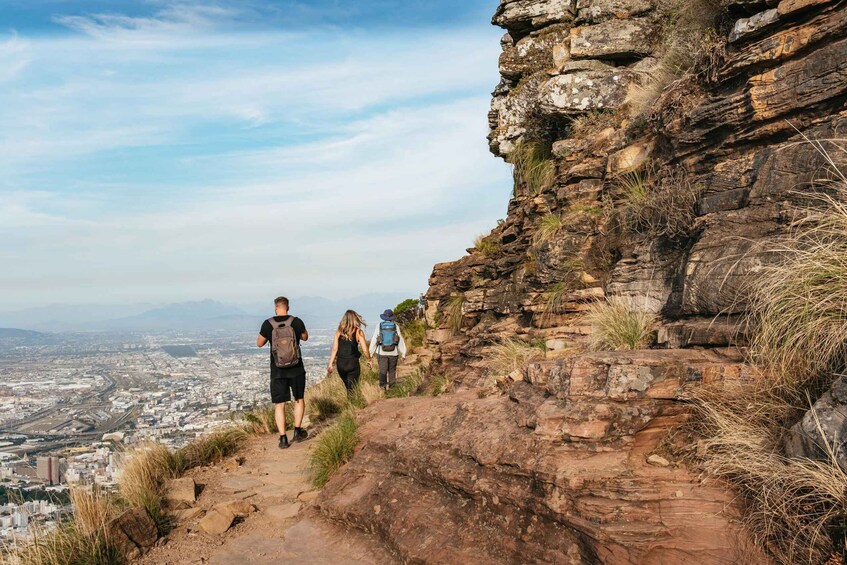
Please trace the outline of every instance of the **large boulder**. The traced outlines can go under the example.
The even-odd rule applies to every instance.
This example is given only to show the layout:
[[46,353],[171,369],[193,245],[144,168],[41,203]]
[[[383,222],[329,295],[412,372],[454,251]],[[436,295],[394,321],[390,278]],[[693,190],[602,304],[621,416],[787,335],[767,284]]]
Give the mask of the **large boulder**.
[[212,535],[220,535],[226,532],[232,525],[236,518],[236,514],[228,508],[222,506],[213,508],[208,512],[200,522],[200,528],[205,532]]
[[109,522],[106,528],[108,537],[112,545],[118,548],[119,552],[128,560],[134,559],[142,555],[156,543],[159,533],[155,522],[143,508],[132,508],[124,512]]
[[196,501],[197,487],[193,477],[183,477],[172,480],[168,482],[165,497],[168,504],[173,508],[185,508],[193,505]]
[[785,439],[785,450],[787,455],[794,457],[803,457],[820,460],[831,460],[833,455],[840,468],[847,473],[847,376],[840,376],[834,382],[829,391],[819,398],[801,420],[790,429]]
[[575,12],[575,0],[502,0],[492,20],[494,24],[506,29],[515,37],[520,37],[550,24],[571,21]]
[[572,57],[576,59],[584,58],[589,59],[629,59],[635,57],[642,57],[651,54],[656,37],[657,26],[654,21],[648,18],[639,18],[630,20],[610,20],[599,24],[576,27],[571,29],[570,42],[570,52]]
[[614,109],[625,101],[628,85],[633,81],[634,75],[628,69],[606,65],[598,61],[573,61],[565,64],[561,74],[550,79],[541,86],[537,103],[541,113],[552,116],[573,116],[596,110]]

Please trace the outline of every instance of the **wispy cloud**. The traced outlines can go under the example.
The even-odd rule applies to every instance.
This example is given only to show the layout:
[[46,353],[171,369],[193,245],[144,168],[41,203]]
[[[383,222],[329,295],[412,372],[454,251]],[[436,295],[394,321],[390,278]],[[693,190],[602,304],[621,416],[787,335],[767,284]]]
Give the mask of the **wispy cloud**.
[[277,292],[281,281],[296,293],[349,296],[372,290],[376,281],[389,280],[401,291],[423,290],[433,263],[455,257],[504,210],[508,192],[507,167],[488,154],[485,140],[488,92],[496,79],[497,38],[482,25],[466,29],[328,33],[246,32],[226,24],[242,16],[228,5],[167,4],[148,17],[102,14],[57,18],[76,33],[69,36],[11,37],[0,44],[0,60],[17,66],[0,91],[0,257],[14,268],[0,271],[0,307],[38,302],[48,286],[82,302],[90,300],[176,300],[207,296],[237,300],[251,299],[254,292]]

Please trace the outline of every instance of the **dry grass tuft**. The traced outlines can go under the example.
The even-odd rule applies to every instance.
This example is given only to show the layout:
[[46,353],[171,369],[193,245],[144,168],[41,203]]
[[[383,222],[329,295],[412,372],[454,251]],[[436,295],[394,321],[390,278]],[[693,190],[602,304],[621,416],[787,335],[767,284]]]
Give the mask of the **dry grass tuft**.
[[514,167],[514,178],[516,186],[524,186],[528,195],[536,196],[553,184],[556,174],[556,168],[552,156],[550,143],[536,141],[522,141],[509,155],[509,161]]
[[559,214],[549,213],[542,217],[540,221],[537,229],[534,235],[534,242],[536,247],[552,241],[565,227],[565,223],[563,219]]
[[627,104],[631,117],[649,114],[662,94],[693,73],[696,63],[719,43],[718,36],[714,28],[716,20],[721,11],[720,1],[715,0],[664,0],[660,3],[659,10],[664,16],[663,38],[659,47],[657,65],[642,74],[640,82],[631,86],[627,99]]
[[449,375],[444,374],[433,377],[430,381],[428,389],[431,396],[436,397],[453,390],[453,380]]
[[306,395],[307,412],[313,421],[322,421],[341,413],[345,408],[348,401],[346,388],[341,380],[336,374],[332,374],[307,390]]
[[444,313],[444,319],[448,328],[455,333],[461,329],[464,311],[465,298],[464,294],[458,294],[450,297],[446,302]]
[[666,237],[671,239],[689,237],[695,228],[696,206],[699,196],[699,190],[691,186],[685,179],[685,175],[671,171],[665,171],[659,180],[651,170],[638,170],[621,176],[616,182],[617,188],[621,191],[623,202],[620,212],[619,222],[627,228],[635,232],[647,234],[654,238]]
[[492,347],[489,356],[489,367],[495,375],[506,375],[517,369],[522,368],[532,362],[540,360],[545,357],[546,347],[542,342],[538,344],[532,344],[521,340],[509,338],[505,340],[501,343]]
[[830,461],[815,461],[803,458],[789,458],[781,454],[780,436],[795,409],[785,398],[785,391],[764,380],[738,389],[720,391],[700,390],[695,396],[706,438],[704,445],[703,467],[711,475],[729,481],[746,499],[745,521],[748,528],[781,564],[821,563],[833,553],[832,534],[841,531],[847,522],[847,476],[831,456]]
[[639,309],[630,301],[618,297],[596,302],[591,306],[586,319],[593,330],[589,338],[590,349],[597,351],[635,350],[648,347],[652,341],[654,327],[658,320],[656,315]]
[[128,453],[121,468],[121,476],[118,487],[118,496],[126,506],[144,508],[159,526],[166,530],[167,523],[163,506],[163,498],[165,494],[165,485],[168,480],[177,476],[178,466],[175,454],[162,444],[150,442],[140,445]]
[[753,283],[751,295],[751,326],[755,329],[752,342],[753,357],[756,363],[802,390],[809,383],[823,378],[830,379],[833,372],[843,371],[847,365],[847,203],[847,180],[835,166],[835,182],[826,183],[827,192],[819,192],[811,196],[814,207],[807,209],[788,240],[773,252],[781,257],[775,264],[765,267]]
[[[830,457],[821,461],[783,456],[782,443],[785,430],[799,419],[823,389],[830,386],[833,375],[847,368],[847,184],[847,180],[821,142],[811,142],[825,159],[833,174],[809,199],[809,203],[784,244],[773,250],[780,260],[758,273],[752,287],[750,318],[753,335],[752,346],[753,360],[765,370],[764,375],[740,386],[718,391],[706,388],[695,391],[705,449],[702,464],[708,473],[732,483],[746,499],[746,518],[750,531],[756,534],[780,564],[821,563],[833,554],[833,539],[842,546],[847,525],[847,475],[838,465],[832,445],[822,446]],[[819,436],[825,437],[818,421]]]
[[478,235],[474,241],[474,248],[481,254],[486,257],[490,257],[497,253],[501,247],[499,243],[489,235]]

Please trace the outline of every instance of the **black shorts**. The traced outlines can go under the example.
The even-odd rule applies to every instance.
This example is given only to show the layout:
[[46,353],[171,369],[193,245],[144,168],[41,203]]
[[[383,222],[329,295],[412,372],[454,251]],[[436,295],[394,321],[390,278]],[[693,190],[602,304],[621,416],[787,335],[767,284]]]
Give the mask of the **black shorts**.
[[292,394],[295,400],[303,399],[306,385],[306,377],[305,372],[301,375],[295,376],[291,378],[281,378],[275,377],[271,378],[270,385],[271,399],[274,404],[290,401]]

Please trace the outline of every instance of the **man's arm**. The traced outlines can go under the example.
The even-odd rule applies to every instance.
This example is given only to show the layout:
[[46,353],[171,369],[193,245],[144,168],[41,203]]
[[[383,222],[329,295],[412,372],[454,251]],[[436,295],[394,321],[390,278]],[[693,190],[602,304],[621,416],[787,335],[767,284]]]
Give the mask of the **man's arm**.
[[262,347],[267,343],[268,343],[268,341],[264,336],[260,335],[257,338],[257,347],[261,348]]
[[301,319],[297,318],[297,320],[299,323],[295,329],[295,331],[299,330],[300,334],[300,341],[308,341],[309,335],[304,323]]

